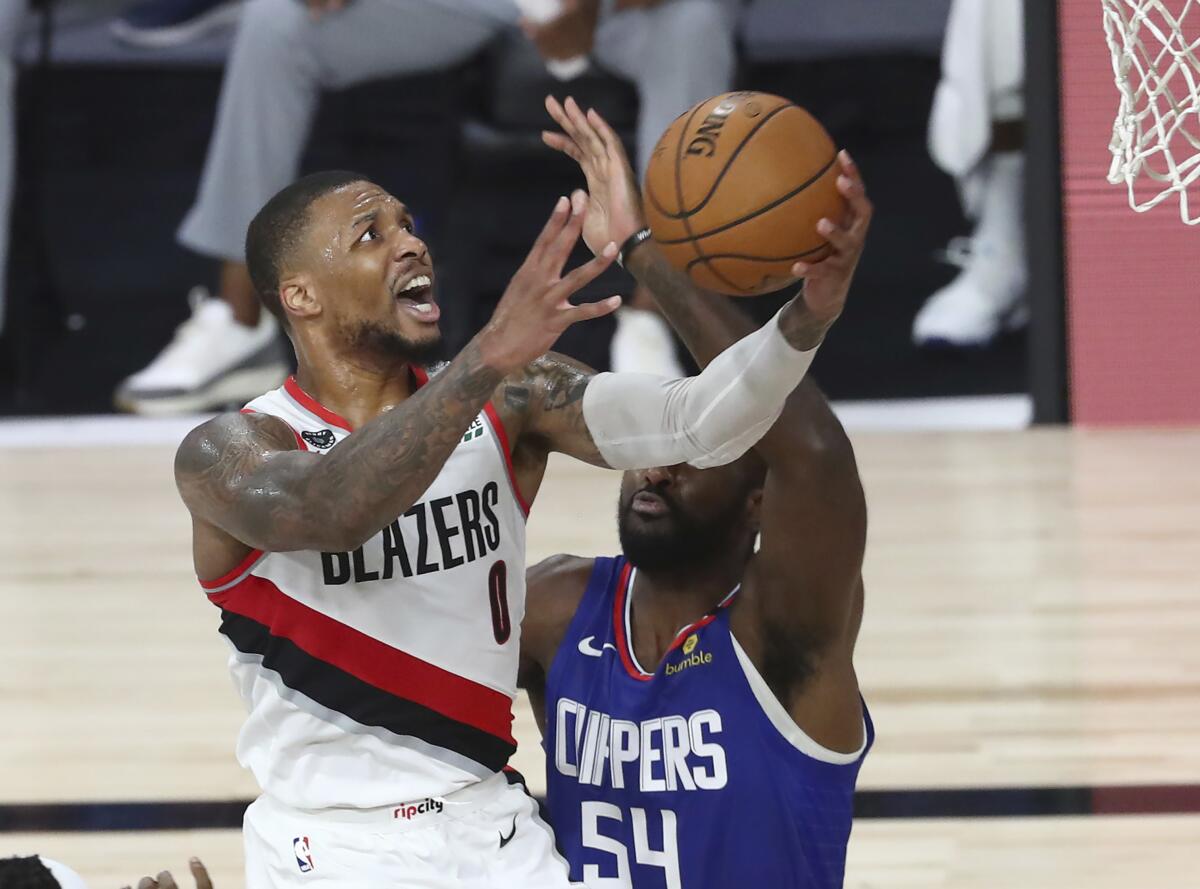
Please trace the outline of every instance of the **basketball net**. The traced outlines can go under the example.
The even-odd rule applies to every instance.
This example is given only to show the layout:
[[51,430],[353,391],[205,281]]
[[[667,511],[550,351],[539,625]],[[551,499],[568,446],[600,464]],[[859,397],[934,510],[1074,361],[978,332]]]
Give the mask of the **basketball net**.
[[1190,12],[1200,5],[1200,0],[1102,0],[1104,25],[1120,97],[1110,148],[1113,158],[1108,177],[1112,184],[1126,183],[1131,208],[1142,213],[1178,194],[1181,217],[1189,225],[1200,223],[1200,212],[1189,210],[1188,189],[1200,176],[1200,18],[1200,7],[1193,17],[1190,37],[1184,27]]

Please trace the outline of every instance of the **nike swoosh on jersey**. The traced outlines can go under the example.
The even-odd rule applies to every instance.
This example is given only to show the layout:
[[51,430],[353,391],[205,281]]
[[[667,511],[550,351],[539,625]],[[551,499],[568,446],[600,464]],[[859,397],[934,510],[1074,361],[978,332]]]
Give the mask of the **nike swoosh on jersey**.
[[589,636],[582,639],[578,645],[578,650],[583,654],[594,657],[602,657],[604,649],[611,649],[616,651],[616,647],[611,643],[605,642],[602,648],[596,648],[594,645],[595,636]]

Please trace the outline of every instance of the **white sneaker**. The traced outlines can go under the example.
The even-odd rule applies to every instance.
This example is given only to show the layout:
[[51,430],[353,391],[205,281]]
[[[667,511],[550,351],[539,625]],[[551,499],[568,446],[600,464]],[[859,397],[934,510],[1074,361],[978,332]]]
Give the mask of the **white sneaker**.
[[914,318],[912,333],[915,344],[920,347],[977,348],[987,346],[1003,331],[1017,329],[1027,324],[1029,313],[1025,297],[1027,278],[1023,221],[1021,215],[1021,193],[1023,177],[1023,156],[1018,154],[998,154],[989,159],[978,222],[971,238],[954,238],[945,253],[944,260],[962,268],[962,272],[949,284],[932,295]]
[[662,317],[653,312],[626,306],[619,309],[616,314],[616,330],[612,339],[610,355],[611,369],[615,372],[634,372],[649,373],[674,379],[687,376],[677,357],[675,343],[668,325]]
[[117,389],[114,398],[117,408],[141,414],[162,415],[214,410],[242,404],[282,383],[289,369],[278,335],[278,326],[274,317],[264,310],[257,325],[253,328],[238,323],[225,300],[213,298],[205,288],[194,288],[188,296],[193,310],[191,317],[177,328],[173,339],[147,367],[127,378]]
[[1029,312],[1025,297],[1025,274],[1016,269],[1012,258],[966,238],[956,238],[947,249],[947,261],[962,267],[963,271],[950,283],[933,294],[922,307],[914,319],[912,337],[917,347],[944,348],[985,348],[1002,332],[1020,329],[1028,322]]

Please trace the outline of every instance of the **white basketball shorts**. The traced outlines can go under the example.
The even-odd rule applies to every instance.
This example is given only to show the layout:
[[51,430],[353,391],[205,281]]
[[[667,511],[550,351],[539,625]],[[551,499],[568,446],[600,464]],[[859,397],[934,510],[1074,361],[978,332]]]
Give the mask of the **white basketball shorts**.
[[384,809],[305,811],[287,807],[264,794],[244,814],[246,889],[289,889],[303,887],[362,889],[562,889],[580,885],[569,882],[567,864],[556,851],[551,830],[538,816],[537,804],[520,785],[510,784],[502,773],[445,797],[408,802]]

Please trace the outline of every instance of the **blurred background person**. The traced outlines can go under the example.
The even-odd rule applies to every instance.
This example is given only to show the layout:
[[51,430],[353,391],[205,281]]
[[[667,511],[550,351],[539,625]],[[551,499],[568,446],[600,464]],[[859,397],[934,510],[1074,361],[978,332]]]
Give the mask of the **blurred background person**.
[[1023,208],[1024,25],[1022,0],[955,0],[951,8],[942,55],[942,79],[935,94],[929,129],[930,152],[937,165],[956,178],[964,210],[975,226],[970,238],[954,238],[946,252],[946,258],[963,269],[955,279],[928,298],[914,319],[912,333],[915,344],[924,347],[967,348],[988,346],[1002,331],[1022,328],[1027,321],[1025,235]]
[[[215,126],[196,201],[178,232],[183,246],[220,262],[217,295],[193,289],[192,314],[155,360],[120,384],[113,400],[124,410],[158,414],[205,410],[245,400],[280,383],[289,368],[273,317],[261,311],[244,263],[243,244],[247,222],[266,199],[295,178],[321,93],[372,79],[442,69],[464,61],[521,18],[513,0],[250,0],[244,8],[225,73]],[[589,54],[603,67],[635,83],[640,97],[637,156],[643,166],[658,138],[673,118],[701,99],[729,89],[735,68],[734,27],[739,0],[621,0],[611,6],[598,0],[563,0],[561,15],[541,24],[524,23],[527,34],[547,60]],[[631,326],[649,359],[674,358],[674,346],[664,324],[649,312],[640,312]],[[165,6],[181,0],[156,0]]]

